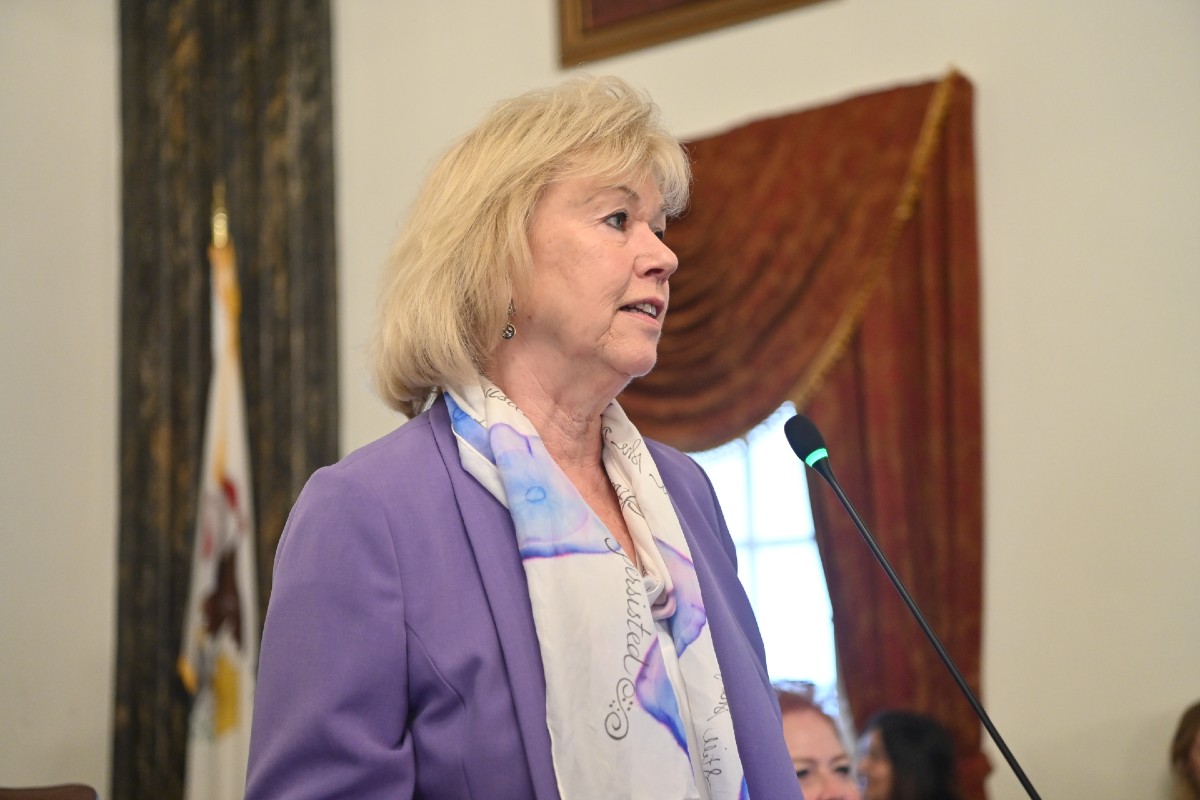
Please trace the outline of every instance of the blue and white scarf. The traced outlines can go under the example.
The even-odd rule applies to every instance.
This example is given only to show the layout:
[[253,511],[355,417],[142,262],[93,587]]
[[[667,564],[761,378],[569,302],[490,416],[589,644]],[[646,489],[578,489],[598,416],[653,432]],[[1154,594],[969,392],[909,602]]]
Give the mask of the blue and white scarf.
[[640,435],[615,401],[602,415],[603,463],[618,497],[639,558],[626,553],[554,461],[526,416],[496,387],[482,378],[480,384],[447,390],[447,403],[464,468],[511,511],[524,565],[547,684],[547,718],[559,791],[563,800],[607,800],[615,797],[643,800],[740,800],[748,797],[730,715],[691,554],[672,503]]

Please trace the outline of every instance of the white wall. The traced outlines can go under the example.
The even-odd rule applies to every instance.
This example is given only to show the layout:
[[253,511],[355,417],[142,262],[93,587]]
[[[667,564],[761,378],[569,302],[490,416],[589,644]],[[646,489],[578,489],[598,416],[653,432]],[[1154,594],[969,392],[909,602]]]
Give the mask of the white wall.
[[115,3],[90,0],[3,0],[0,4],[0,602],[0,786],[76,780],[106,785],[109,766],[114,639],[117,478],[117,397],[120,212],[119,207],[118,80]]
[[[983,701],[1043,797],[1164,797],[1166,746],[1178,711],[1200,695],[1200,421],[1200,221],[1200,6],[1192,0],[1097,5],[1086,0],[908,0],[904,3],[828,0],[817,5],[602,62],[589,69],[622,75],[654,93],[675,131],[694,137],[749,119],[903,82],[935,78],[953,63],[976,83],[984,303],[987,547]],[[0,515],[0,720],[0,783],[75,778],[107,785],[114,591],[116,368],[118,254],[115,10],[89,0],[7,0],[0,4],[0,228],[9,258],[3,266]],[[361,349],[367,337],[378,265],[429,161],[498,98],[557,80],[554,4],[548,0],[447,0],[423,3],[334,2],[344,450],[389,430],[396,421],[366,390]],[[998,755],[994,756],[993,800],[1025,796]]]

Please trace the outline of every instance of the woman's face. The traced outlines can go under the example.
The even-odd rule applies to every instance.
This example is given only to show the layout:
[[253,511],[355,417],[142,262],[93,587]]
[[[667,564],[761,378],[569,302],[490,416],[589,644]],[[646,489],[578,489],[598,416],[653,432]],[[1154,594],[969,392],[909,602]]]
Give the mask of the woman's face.
[[784,737],[806,800],[860,800],[861,796],[853,775],[852,764],[831,722],[824,715],[812,710],[802,709],[783,712]]
[[668,301],[668,280],[678,266],[677,258],[662,240],[666,222],[660,190],[652,180],[622,183],[581,178],[560,180],[548,186],[537,204],[528,237],[533,262],[530,294],[519,301],[515,322],[518,334],[503,347],[520,347],[520,355],[546,379],[577,383],[612,382],[618,392],[631,378],[646,374],[654,365]]
[[858,771],[863,783],[863,800],[888,800],[892,789],[892,764],[888,757],[878,730],[871,730],[860,739],[859,749],[861,753],[858,764]]

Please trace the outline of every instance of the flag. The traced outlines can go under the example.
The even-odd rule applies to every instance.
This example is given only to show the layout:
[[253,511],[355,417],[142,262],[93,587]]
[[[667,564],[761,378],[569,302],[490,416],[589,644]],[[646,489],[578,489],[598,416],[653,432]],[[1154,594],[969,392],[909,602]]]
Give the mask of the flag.
[[224,208],[214,214],[214,241],[208,252],[212,271],[212,334],[213,364],[209,387],[193,551],[193,565],[178,668],[181,679],[194,698],[189,720],[184,800],[240,800],[244,795],[258,643],[253,511],[239,339],[240,294],[234,249],[226,234]]

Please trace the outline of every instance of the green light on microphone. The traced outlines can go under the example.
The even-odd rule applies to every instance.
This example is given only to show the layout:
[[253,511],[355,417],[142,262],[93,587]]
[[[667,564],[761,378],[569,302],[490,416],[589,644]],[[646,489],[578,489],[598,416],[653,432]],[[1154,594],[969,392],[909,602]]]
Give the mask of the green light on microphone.
[[819,448],[808,455],[805,459],[805,463],[810,467],[815,467],[815,464],[822,459],[828,458],[828,451],[824,448]]

